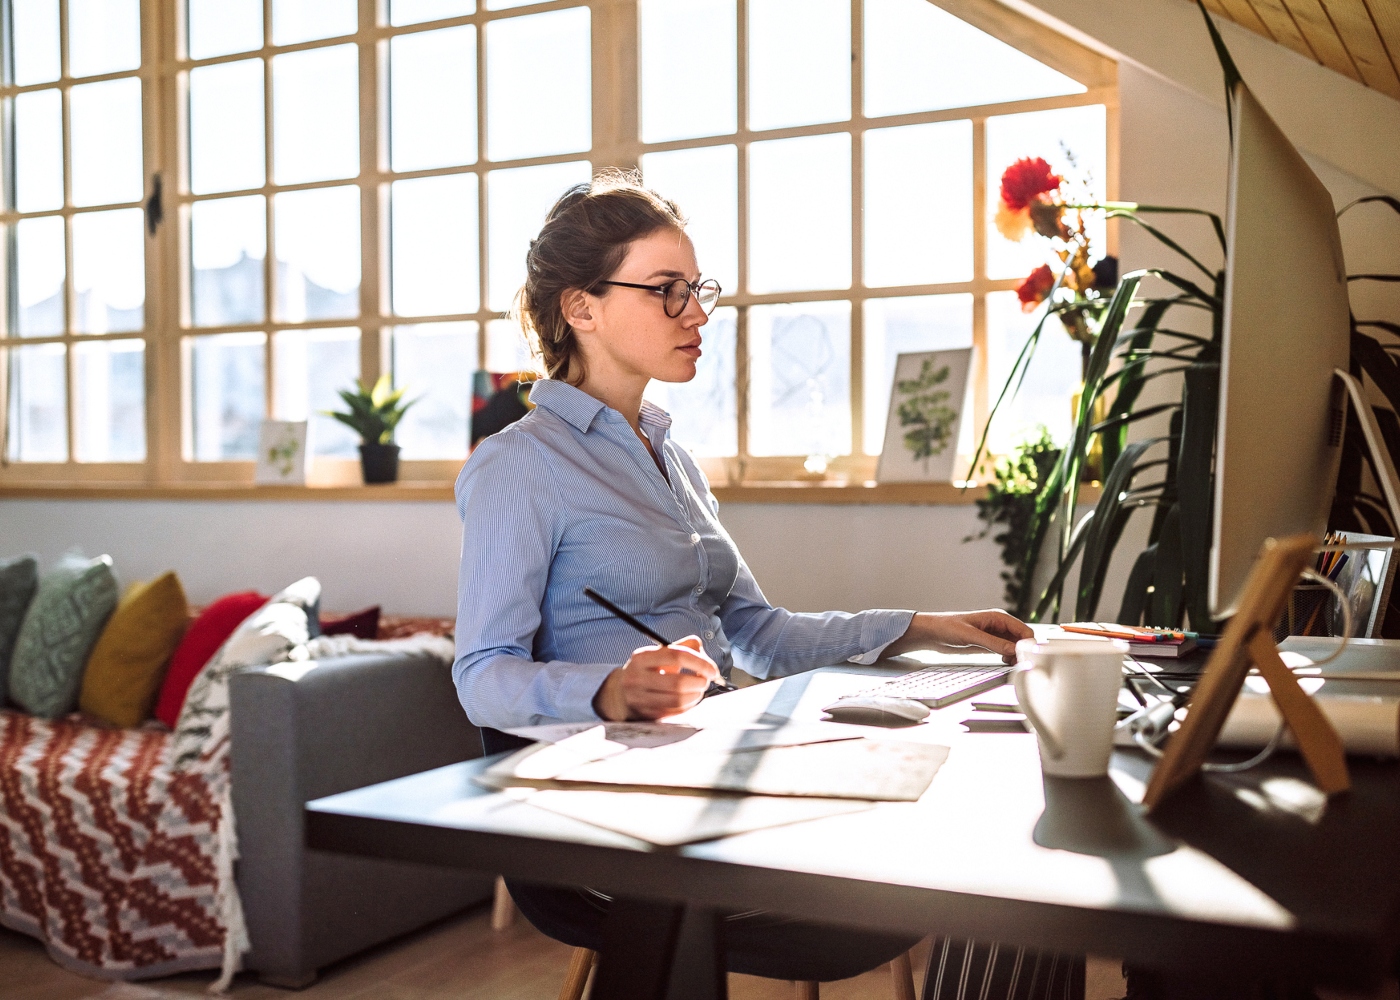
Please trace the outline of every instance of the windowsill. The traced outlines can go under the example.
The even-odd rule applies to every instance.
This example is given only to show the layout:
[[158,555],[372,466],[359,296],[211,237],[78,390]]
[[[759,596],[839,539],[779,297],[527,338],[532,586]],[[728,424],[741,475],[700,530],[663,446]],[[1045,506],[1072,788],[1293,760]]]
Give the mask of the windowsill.
[[[376,501],[453,502],[452,484],[437,482],[400,482],[380,485],[287,486],[196,483],[179,485],[85,484],[0,484],[0,499],[103,500],[282,501]],[[827,481],[770,482],[715,486],[712,491],[722,505],[748,504],[947,506],[969,505],[986,494],[981,486],[964,488],[948,483],[855,483],[831,480]],[[1080,503],[1097,502],[1099,487],[1086,485],[1081,490]]]

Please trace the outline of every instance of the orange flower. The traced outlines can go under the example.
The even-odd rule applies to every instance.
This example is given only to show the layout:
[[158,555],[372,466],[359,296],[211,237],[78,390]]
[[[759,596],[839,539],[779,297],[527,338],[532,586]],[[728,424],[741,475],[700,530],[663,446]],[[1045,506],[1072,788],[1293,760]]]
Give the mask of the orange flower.
[[1029,208],[1023,208],[1016,210],[1011,210],[1003,201],[998,207],[994,220],[995,225],[999,233],[1012,242],[1019,242],[1027,236],[1031,230],[1033,225]]
[[1016,293],[1022,305],[1023,312],[1031,312],[1046,299],[1054,285],[1054,275],[1048,265],[1041,265],[1031,272],[1016,288]]

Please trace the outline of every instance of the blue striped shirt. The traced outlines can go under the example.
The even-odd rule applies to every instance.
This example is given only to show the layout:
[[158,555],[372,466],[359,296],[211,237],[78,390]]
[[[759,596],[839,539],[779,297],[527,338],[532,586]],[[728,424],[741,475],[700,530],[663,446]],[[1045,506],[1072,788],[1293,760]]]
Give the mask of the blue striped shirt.
[[870,663],[908,628],[913,611],[794,613],[769,605],[717,515],[718,506],[705,477],[688,453],[669,439],[670,416],[647,401],[642,404],[639,425],[666,466],[665,477],[622,415],[581,390],[560,381],[542,380],[532,388],[533,411],[477,446],[457,479],[455,493],[464,525],[453,675],[462,705],[473,723],[500,729],[560,721],[595,720],[592,700],[606,676],[648,640],[586,598],[582,587],[591,586],[668,638],[699,634],[707,653],[727,676],[734,663],[758,678],[782,676],[842,661]]

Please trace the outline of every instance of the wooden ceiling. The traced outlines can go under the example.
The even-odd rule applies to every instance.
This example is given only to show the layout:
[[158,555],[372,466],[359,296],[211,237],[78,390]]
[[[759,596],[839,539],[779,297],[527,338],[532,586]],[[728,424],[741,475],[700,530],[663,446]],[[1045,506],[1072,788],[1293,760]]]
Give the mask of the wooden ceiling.
[[1203,0],[1209,10],[1393,98],[1400,99],[1400,0]]

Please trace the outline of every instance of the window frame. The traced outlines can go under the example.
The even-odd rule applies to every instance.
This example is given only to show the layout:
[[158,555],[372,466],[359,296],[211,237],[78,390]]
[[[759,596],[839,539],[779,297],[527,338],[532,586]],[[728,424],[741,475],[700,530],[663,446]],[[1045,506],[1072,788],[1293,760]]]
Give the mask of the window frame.
[[[144,338],[146,349],[146,461],[130,463],[79,463],[73,459],[74,405],[69,388],[69,462],[0,464],[0,483],[144,483],[157,486],[248,484],[253,478],[253,461],[195,461],[187,454],[191,438],[189,338],[234,329],[266,333],[265,412],[274,413],[273,335],[281,329],[358,328],[361,375],[368,383],[389,369],[393,327],[452,321],[476,321],[478,359],[486,359],[487,323],[503,314],[488,307],[487,176],[492,170],[587,159],[595,171],[604,166],[636,167],[644,153],[733,144],[738,147],[738,237],[740,289],[723,295],[721,305],[738,307],[735,368],[739,455],[700,461],[714,483],[731,486],[807,480],[859,484],[873,479],[878,457],[863,455],[863,303],[868,299],[969,292],[973,293],[974,420],[980,430],[988,412],[986,293],[1014,289],[1019,279],[986,279],[987,212],[985,125],[987,117],[1100,103],[1106,108],[1107,195],[1118,195],[1118,91],[1116,62],[992,0],[936,0],[935,5],[1085,85],[1084,94],[881,117],[866,117],[863,98],[864,0],[851,0],[851,116],[844,121],[752,132],[747,124],[748,0],[736,1],[737,130],[727,135],[644,144],[639,134],[640,62],[637,0],[551,0],[503,10],[484,10],[480,0],[474,14],[393,28],[388,22],[388,0],[357,0],[359,29],[353,34],[280,46],[271,45],[271,0],[263,0],[264,44],[260,49],[195,61],[188,59],[184,0],[141,0],[142,66],[133,74],[142,80],[146,195],[156,175],[162,177],[164,218],[154,237],[146,236],[146,325],[143,333],[19,338],[4,343]],[[973,279],[967,282],[868,288],[863,282],[863,137],[868,130],[969,118],[973,128]],[[850,301],[852,454],[834,457],[823,477],[804,472],[803,457],[748,456],[748,306],[809,301]],[[748,292],[748,149],[752,142],[841,132],[851,135],[852,281],[847,289],[759,294]],[[491,160],[487,143],[486,26],[489,21],[576,7],[589,7],[592,80],[592,145],[588,151],[506,160]],[[477,174],[479,298],[476,312],[437,316],[396,316],[389,308],[389,192],[394,180],[468,173]],[[394,36],[467,24],[476,25],[477,159],[471,165],[393,172],[389,160],[389,39]],[[352,178],[283,185],[273,183],[272,56],[349,42],[358,48],[360,173]],[[271,224],[271,199],[278,191],[357,185],[360,196],[361,275],[357,318],[284,323],[274,318],[275,235]],[[261,188],[196,196],[189,191],[188,80],[192,67],[262,58],[267,175]],[[268,227],[264,269],[265,319],[235,327],[194,327],[190,320],[189,215],[194,201],[258,193],[267,199]],[[461,459],[402,461],[400,479],[412,483],[448,483],[460,469]],[[358,485],[358,462],[341,459],[317,459],[317,485]],[[0,350],[0,426],[8,419],[4,352]],[[65,44],[61,87],[108,77],[68,79]],[[1109,222],[1107,253],[1116,253],[1117,226]],[[14,93],[44,86],[0,88],[6,107]],[[68,299],[74,296],[69,241]],[[67,0],[59,4],[66,39]],[[77,213],[65,200],[64,220]]]
[[[6,142],[0,161],[0,175],[7,191],[0,203],[0,272],[6,285],[15,280],[16,225],[21,219],[59,218],[63,219],[65,264],[63,291],[64,333],[51,335],[25,336],[11,330],[17,319],[17,300],[0,287],[0,483],[104,482],[127,483],[149,482],[159,430],[153,423],[151,404],[152,369],[158,335],[159,290],[150,231],[143,225],[145,251],[143,324],[140,330],[97,334],[74,332],[77,293],[74,277],[73,221],[76,216],[125,209],[145,209],[149,195],[156,119],[154,95],[159,87],[154,46],[159,34],[154,22],[154,5],[143,0],[138,3],[141,61],[138,68],[78,77],[70,75],[68,1],[58,2],[60,75],[57,80],[25,85],[11,84],[8,64],[0,81],[0,128],[11,131],[14,119],[14,99],[17,95],[55,89],[61,92],[61,151],[63,171],[63,204],[57,209],[21,212],[13,207],[15,161],[12,147]],[[138,200],[77,207],[72,203],[72,160],[71,95],[72,87],[123,79],[139,79],[142,93],[142,189]],[[78,462],[77,457],[76,344],[140,340],[144,350],[146,459],[139,462]],[[9,349],[58,343],[64,346],[64,387],[67,460],[61,462],[15,461],[9,460],[10,408]],[[10,0],[0,0],[1,43],[8,49],[12,7]]]

